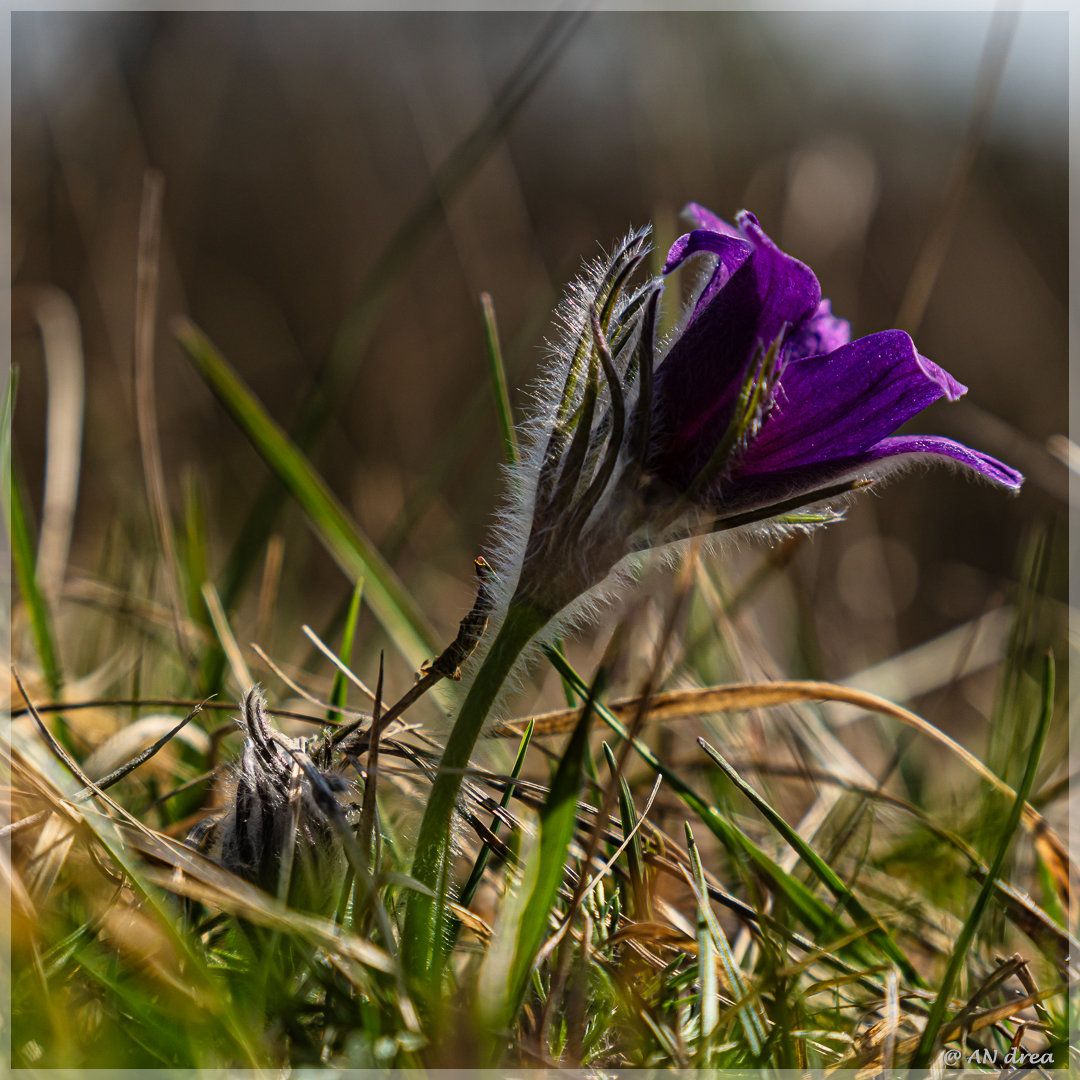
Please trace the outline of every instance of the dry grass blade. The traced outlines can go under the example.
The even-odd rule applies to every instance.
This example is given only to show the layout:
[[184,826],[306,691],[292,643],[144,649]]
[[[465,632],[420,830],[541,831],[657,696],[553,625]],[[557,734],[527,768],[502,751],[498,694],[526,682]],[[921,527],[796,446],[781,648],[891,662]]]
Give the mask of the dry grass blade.
[[280,666],[256,643],[250,641],[249,646],[283,683],[298,696],[318,707],[346,714],[361,719],[367,719],[367,714],[345,708],[344,706],[334,705],[317,697],[306,690],[284,672]]
[[162,555],[178,647],[189,669],[193,663],[183,629],[184,615],[183,593],[168,508],[154,395],[154,341],[156,332],[162,204],[164,180],[160,172],[149,168],[144,175],[142,203],[139,224],[136,282],[134,347],[134,385],[137,425],[147,494],[157,541]]
[[886,975],[885,1014],[883,1024],[882,1069],[888,1071],[893,1068],[897,1033],[900,1026],[899,982],[896,968],[891,968]]
[[280,585],[284,561],[284,539],[276,532],[267,539],[266,549],[256,611],[254,637],[264,637],[269,630]]
[[[118,782],[151,758],[166,745],[196,716],[202,711],[206,703],[198,703],[182,720],[135,757],[113,770],[96,782],[94,787],[85,787],[70,798],[70,803],[78,803],[88,798],[97,790],[104,790]],[[45,810],[8,825],[0,829],[0,839],[32,825],[48,816],[49,811]]]
[[217,591],[212,583],[205,581],[201,591],[217,636],[229,663],[234,678],[241,689],[246,689],[255,683],[230,626],[227,616]]
[[683,931],[660,922],[636,922],[620,928],[614,933],[599,943],[598,947],[605,948],[628,941],[634,941],[652,946],[658,949],[673,949],[683,953],[697,954],[697,940]]
[[[973,754],[924,718],[875,694],[834,683],[806,680],[747,683],[672,691],[653,695],[647,703],[647,719],[652,722],[684,719],[708,713],[742,711],[805,701],[834,702],[852,705],[869,712],[890,716],[917,730],[948,750],[979,776],[1006,797],[1015,796],[1015,792]],[[491,734],[498,737],[518,737],[530,719],[535,723],[534,736],[555,735],[570,729],[581,712],[577,709],[567,709],[496,725]],[[1058,862],[1070,868],[1074,876],[1077,872],[1061,839],[1030,803],[1025,803],[1023,818],[1025,826],[1043,842]],[[620,719],[635,715],[643,703],[639,696],[614,701],[607,706]]]
[[36,924],[38,912],[20,875],[14,868],[10,859],[10,849],[8,845],[0,845],[0,880],[19,916],[28,924],[32,926]]
[[46,823],[38,837],[26,863],[24,878],[34,905],[38,908],[47,900],[70,852],[74,841],[75,830],[71,822],[53,815]]
[[39,584],[48,601],[54,604],[59,597],[67,566],[78,494],[85,401],[84,359],[78,310],[68,294],[53,286],[36,286],[16,290],[13,301],[19,296],[27,299],[41,335],[48,385],[44,494],[36,566]]
[[[186,698],[146,698],[107,698],[36,705],[38,714],[75,711],[82,709],[164,707],[189,708],[199,707],[204,710],[235,712],[236,704]],[[325,725],[325,719],[296,711],[274,708],[267,711],[274,717],[283,717],[317,725]],[[30,709],[24,706],[12,709],[12,719],[29,713]]]
[[[950,1022],[942,1031],[940,1040],[942,1044],[954,1041],[963,1034],[969,1035],[1017,1017],[1026,1010],[1066,991],[1068,987],[1063,984],[1029,994],[1001,1005],[968,1015]],[[869,1060],[864,1049],[862,1053],[856,1052],[848,1055],[828,1068],[825,1073],[832,1076],[839,1071],[875,1063]],[[896,1044],[895,1049],[895,1059],[899,1062],[906,1062],[918,1047],[920,1035],[916,1034]]]
[[319,637],[310,626],[304,625],[301,630],[336,668],[371,700],[375,701],[375,695],[343,661]]

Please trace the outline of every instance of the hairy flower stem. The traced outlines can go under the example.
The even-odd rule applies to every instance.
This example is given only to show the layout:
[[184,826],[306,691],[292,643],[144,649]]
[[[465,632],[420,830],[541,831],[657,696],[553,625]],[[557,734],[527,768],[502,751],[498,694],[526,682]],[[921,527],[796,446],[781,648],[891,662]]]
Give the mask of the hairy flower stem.
[[501,628],[475,676],[453,726],[431,788],[421,825],[410,875],[433,892],[433,897],[413,890],[409,895],[402,938],[402,960],[407,974],[436,994],[449,938],[449,922],[446,909],[450,858],[450,826],[457,798],[475,743],[505,682],[526,645],[551,616],[528,601],[512,600]]

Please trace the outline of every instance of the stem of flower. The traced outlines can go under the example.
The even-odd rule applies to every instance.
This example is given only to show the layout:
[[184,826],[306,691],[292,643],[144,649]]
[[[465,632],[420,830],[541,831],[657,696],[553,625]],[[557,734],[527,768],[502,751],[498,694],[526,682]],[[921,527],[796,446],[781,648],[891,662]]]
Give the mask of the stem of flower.
[[402,961],[407,975],[434,991],[438,986],[448,941],[449,925],[446,909],[450,856],[450,825],[461,784],[477,739],[508,676],[527,643],[551,617],[528,602],[512,601],[505,619],[466,696],[451,731],[432,786],[421,824],[410,876],[435,894],[431,895],[410,891],[402,936]]

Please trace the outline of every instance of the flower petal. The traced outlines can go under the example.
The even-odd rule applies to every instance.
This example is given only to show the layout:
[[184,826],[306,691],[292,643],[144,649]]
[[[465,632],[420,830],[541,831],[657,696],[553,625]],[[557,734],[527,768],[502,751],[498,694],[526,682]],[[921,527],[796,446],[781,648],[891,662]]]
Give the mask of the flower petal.
[[1025,478],[1021,473],[990,456],[943,437],[933,436],[911,435],[882,439],[872,447],[867,456],[869,460],[877,461],[887,458],[931,455],[948,457],[971,469],[989,481],[1018,492]]
[[944,437],[915,435],[883,438],[861,454],[834,458],[810,465],[755,474],[739,473],[714,491],[711,508],[724,516],[741,514],[753,509],[764,509],[819,492],[831,486],[859,478],[873,481],[909,465],[944,457],[955,462],[990,482],[1014,492],[1019,491],[1024,479],[1022,474],[994,458]]
[[820,355],[832,352],[851,341],[851,327],[849,321],[833,316],[829,299],[823,299],[814,315],[798,333],[792,336],[787,349],[787,362],[791,363],[807,357]]
[[688,202],[680,212],[679,217],[695,229],[704,229],[727,234],[739,238],[743,235],[739,230],[702,205],[695,202]]
[[686,328],[694,322],[736,271],[753,255],[754,247],[750,242],[740,237],[705,229],[697,229],[677,239],[670,249],[662,271],[665,276],[677,269],[691,256],[702,253],[714,256],[718,260],[707,282],[698,297],[691,315],[686,321]]
[[967,389],[937,366],[917,353],[909,334],[895,330],[869,335],[825,355],[800,359],[784,368],[771,410],[759,433],[747,449],[737,471],[742,476],[802,467],[865,454],[871,447],[930,404],[944,396],[953,401]]
[[[787,333],[797,333],[817,310],[821,300],[819,282],[809,268],[776,248],[751,214],[745,213],[739,219],[745,238],[753,243],[752,251],[730,271],[722,264],[716,272],[725,276],[717,288],[712,281],[699,301],[693,316],[657,370],[655,405],[662,429],[667,433],[666,443],[656,464],[673,479],[685,480],[708,460],[730,422],[738,392],[758,349],[764,350]],[[732,261],[739,250],[730,235],[699,229],[687,236],[675,259],[688,257],[694,250],[708,250]],[[668,265],[677,265],[669,255]]]
[[727,271],[728,276],[741,266],[753,252],[753,245],[748,241],[739,237],[723,234],[713,230],[695,229],[676,240],[670,249],[663,270],[665,275],[675,270],[690,256],[703,252],[718,256],[721,264]]

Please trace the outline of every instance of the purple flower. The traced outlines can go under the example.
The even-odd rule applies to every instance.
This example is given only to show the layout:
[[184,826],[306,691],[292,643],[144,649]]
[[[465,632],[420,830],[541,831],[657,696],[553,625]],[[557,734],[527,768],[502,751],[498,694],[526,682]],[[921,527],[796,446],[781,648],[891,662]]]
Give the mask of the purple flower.
[[737,230],[694,203],[686,211],[697,227],[673,244],[663,271],[668,274],[696,254],[713,256],[715,263],[687,321],[655,373],[649,471],[672,489],[683,491],[696,487],[695,500],[722,516],[790,502],[858,477],[872,479],[914,458],[949,459],[996,484],[1018,491],[1023,476],[991,457],[940,436],[892,436],[895,430],[937,399],[957,400],[967,389],[917,351],[909,335],[893,329],[850,341],[850,324],[834,316],[811,270],[776,247],[749,212],[739,214]]
[[901,425],[940,398],[957,400],[966,388],[918,352],[908,334],[892,329],[852,341],[850,324],[834,315],[812,270],[775,246],[750,212],[740,214],[735,228],[693,203],[685,211],[697,227],[676,241],[667,256],[665,276],[695,256],[707,258],[702,286],[680,328],[660,360],[654,329],[664,282],[654,278],[633,289],[629,284],[647,254],[646,233],[633,233],[616,253],[576,283],[561,314],[565,330],[516,488],[499,566],[499,605],[521,601],[553,616],[604,580],[627,556],[704,533],[720,532],[767,520],[805,529],[836,518],[829,503],[914,460],[952,461],[977,476],[1016,492],[1023,481],[1018,471],[945,437],[893,434]]

